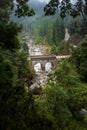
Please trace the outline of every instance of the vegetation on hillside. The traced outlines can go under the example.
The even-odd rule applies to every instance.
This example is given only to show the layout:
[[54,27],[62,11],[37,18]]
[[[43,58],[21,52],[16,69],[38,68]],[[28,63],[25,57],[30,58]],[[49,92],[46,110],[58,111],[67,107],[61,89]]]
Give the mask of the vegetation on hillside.
[[[10,21],[9,17],[13,7],[13,0],[6,1],[1,0],[0,5],[0,129],[3,130],[87,130],[87,76],[86,78],[87,72],[87,31],[86,33],[87,25],[84,20],[79,26],[75,26],[72,30],[72,22],[69,26],[69,30],[73,36],[73,32],[78,33],[79,38],[81,36],[83,40],[82,40],[76,48],[73,48],[70,43],[70,41],[64,42],[66,41],[61,41],[64,37],[64,25],[61,19],[55,19],[55,21],[49,22],[51,17],[44,20],[42,17],[40,20],[40,26],[34,31],[37,36],[45,37],[47,42],[53,47],[52,53],[61,54],[67,54],[68,50],[72,55],[69,59],[58,62],[58,66],[56,67],[55,71],[49,74],[49,78],[45,88],[44,89],[40,88],[40,95],[34,95],[30,90],[30,86],[34,77],[34,72],[31,66],[30,61],[28,61],[28,47],[26,43],[20,43],[18,36],[19,32],[21,31],[21,27],[14,23]],[[69,0],[61,0],[63,8],[62,8],[61,12],[64,17],[66,12],[67,14],[69,9],[69,14],[74,13],[77,15],[81,15],[84,10],[83,19],[86,18],[87,14],[86,10],[87,4],[86,0],[82,1],[77,1],[75,10],[72,11],[71,4]],[[33,9],[28,8],[27,4],[28,0],[23,1],[21,0],[16,0],[18,3],[17,7],[15,11],[18,17],[23,16],[29,15],[30,16],[34,14]],[[50,4],[54,5],[59,6],[55,3],[55,0],[51,0]],[[55,14],[53,13],[57,10],[52,10],[55,8],[51,8],[51,14]],[[37,22],[33,25],[35,26],[38,25]],[[84,36],[82,36],[82,29],[83,31]],[[80,6],[82,8],[76,8]],[[44,22],[46,24],[41,24]]]

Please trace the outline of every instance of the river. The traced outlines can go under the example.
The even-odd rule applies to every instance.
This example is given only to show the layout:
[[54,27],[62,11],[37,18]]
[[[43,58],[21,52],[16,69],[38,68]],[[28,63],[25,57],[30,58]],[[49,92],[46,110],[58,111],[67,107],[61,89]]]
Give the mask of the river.
[[[36,75],[36,80],[32,86],[30,87],[33,88],[43,86],[43,88],[46,84],[48,77],[49,76],[47,76],[49,72],[52,72],[52,66],[50,62],[47,62],[45,65],[45,71],[42,71],[41,66],[42,65],[38,62],[34,67],[34,68]],[[48,54],[50,47],[46,45],[37,45],[33,44],[33,40],[30,38],[28,38],[29,53],[30,56],[44,55]],[[68,32],[68,30],[66,27],[65,32],[65,40],[64,38],[65,41],[69,40],[70,36]]]
[[[44,87],[45,87],[48,77],[48,75],[47,77],[48,73],[52,71],[51,67],[52,69],[52,66],[50,62],[47,62],[45,66],[45,70],[44,72],[41,68],[41,64],[38,62],[35,66],[34,64],[34,68],[36,75],[36,79],[34,83],[34,84],[31,85],[31,89],[32,88],[38,87],[37,88],[41,86]],[[37,45],[33,44],[33,40],[31,38],[29,41],[28,47],[29,45],[29,55],[31,56],[44,55],[48,54],[49,47],[45,45]]]

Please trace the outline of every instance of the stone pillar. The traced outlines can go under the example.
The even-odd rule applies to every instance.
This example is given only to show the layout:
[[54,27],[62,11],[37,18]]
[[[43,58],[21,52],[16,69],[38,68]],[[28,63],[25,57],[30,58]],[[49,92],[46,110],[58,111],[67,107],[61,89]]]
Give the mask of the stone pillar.
[[41,67],[44,72],[45,70],[45,65],[47,61],[45,60],[43,61],[41,61]]

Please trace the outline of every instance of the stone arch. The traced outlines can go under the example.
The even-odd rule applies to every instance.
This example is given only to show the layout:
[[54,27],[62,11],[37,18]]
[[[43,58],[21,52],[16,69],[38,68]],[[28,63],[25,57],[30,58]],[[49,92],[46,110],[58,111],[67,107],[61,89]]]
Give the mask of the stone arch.
[[40,63],[41,67],[41,70],[44,71],[46,70],[46,65],[48,62],[52,65],[50,65],[52,70],[55,69],[57,62],[56,56],[51,56],[44,55],[40,56],[31,56],[31,58],[30,58],[32,62],[32,64],[33,68],[36,64]]
[[40,61],[39,63],[38,61],[37,63],[33,65],[35,72],[40,72],[42,70],[41,65]]
[[52,65],[51,61],[50,61],[46,63],[45,66],[45,72],[51,72],[52,70]]

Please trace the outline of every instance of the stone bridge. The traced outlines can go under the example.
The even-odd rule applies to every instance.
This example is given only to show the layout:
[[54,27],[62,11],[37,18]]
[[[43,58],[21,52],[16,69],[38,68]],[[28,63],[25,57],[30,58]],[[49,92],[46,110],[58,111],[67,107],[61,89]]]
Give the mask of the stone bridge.
[[71,56],[69,55],[64,55],[60,56],[52,55],[38,55],[34,56],[30,56],[30,59],[32,63],[33,68],[37,63],[40,63],[41,64],[41,68],[44,72],[46,63],[50,62],[52,67],[52,70],[55,69],[57,65],[57,61],[61,59],[69,58]]
[[35,56],[30,56],[30,60],[31,60],[33,68],[37,63],[40,63],[41,65],[42,70],[45,70],[45,67],[46,63],[50,62],[52,66],[52,70],[53,69],[56,67],[57,63],[57,59],[55,55],[39,55]]

